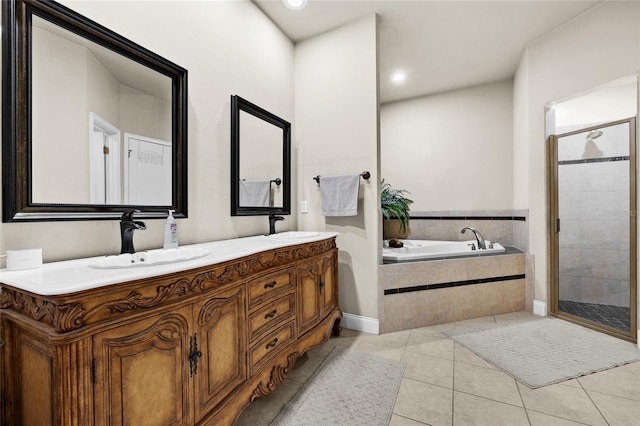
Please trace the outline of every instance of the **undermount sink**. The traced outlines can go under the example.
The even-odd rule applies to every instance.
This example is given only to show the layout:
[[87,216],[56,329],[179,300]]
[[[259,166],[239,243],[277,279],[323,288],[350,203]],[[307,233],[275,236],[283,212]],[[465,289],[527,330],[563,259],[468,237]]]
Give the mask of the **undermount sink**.
[[280,233],[274,234],[269,235],[269,238],[276,239],[291,239],[306,238],[318,236],[320,232],[300,231],[288,231]]
[[185,248],[165,249],[159,249],[129,254],[114,255],[90,262],[89,267],[95,269],[117,269],[141,267],[181,262],[196,259],[210,254],[209,250],[201,248],[196,248],[189,247]]

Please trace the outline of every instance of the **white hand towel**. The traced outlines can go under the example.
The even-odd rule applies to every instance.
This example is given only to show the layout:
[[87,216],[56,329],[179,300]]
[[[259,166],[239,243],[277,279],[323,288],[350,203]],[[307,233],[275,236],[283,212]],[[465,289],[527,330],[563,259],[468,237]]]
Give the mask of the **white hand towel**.
[[269,180],[241,180],[239,188],[239,205],[243,207],[270,207],[270,192],[271,186]]
[[357,209],[360,174],[354,174],[352,175],[328,176],[320,176],[320,186],[322,209],[322,216],[353,216],[357,215]]

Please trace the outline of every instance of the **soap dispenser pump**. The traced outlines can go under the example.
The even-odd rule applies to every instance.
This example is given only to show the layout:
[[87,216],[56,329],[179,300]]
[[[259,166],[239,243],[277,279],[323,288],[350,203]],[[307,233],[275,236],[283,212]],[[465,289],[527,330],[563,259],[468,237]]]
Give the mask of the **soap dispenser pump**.
[[169,214],[165,223],[164,230],[164,240],[163,249],[178,248],[177,223],[176,225],[173,215],[174,210],[169,210]]

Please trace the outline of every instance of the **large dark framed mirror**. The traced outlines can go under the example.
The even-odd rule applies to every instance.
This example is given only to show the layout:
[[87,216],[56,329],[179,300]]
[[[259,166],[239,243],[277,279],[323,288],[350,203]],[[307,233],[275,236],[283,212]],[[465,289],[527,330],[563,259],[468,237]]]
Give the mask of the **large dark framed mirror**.
[[236,95],[232,95],[231,100],[231,216],[266,215],[274,211],[280,214],[291,214],[291,123]]
[[52,1],[12,0],[2,2],[2,96],[3,124],[2,145],[3,222],[108,219],[119,219],[124,210],[137,209],[139,218],[164,218],[168,209],[176,210],[175,217],[187,217],[187,71],[179,66],[66,7]]

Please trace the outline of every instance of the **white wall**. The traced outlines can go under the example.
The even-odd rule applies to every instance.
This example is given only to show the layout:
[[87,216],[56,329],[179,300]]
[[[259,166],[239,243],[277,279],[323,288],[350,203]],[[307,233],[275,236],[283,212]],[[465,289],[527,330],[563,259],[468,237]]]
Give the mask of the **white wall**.
[[381,176],[395,188],[408,190],[414,202],[411,206],[412,211],[512,209],[512,166],[513,148],[512,113],[513,107],[512,80],[461,89],[413,99],[381,105]]
[[[301,200],[308,200],[309,214],[299,214],[300,229],[337,231],[341,233],[337,239],[339,255],[340,304],[343,312],[373,318],[377,318],[377,272],[379,237],[379,204],[378,183],[377,74],[376,17],[372,15],[296,45],[295,71],[296,129],[296,146],[300,169],[298,175]],[[369,182],[361,180],[358,216],[337,218],[321,216],[319,185],[312,178],[318,175],[330,175],[360,173],[366,170],[372,172]]]
[[[266,216],[230,218],[230,95],[237,94],[289,121],[294,119],[293,73],[294,51],[293,43],[250,1],[211,2],[207,1],[182,2],[150,1],[64,1],[60,2],[188,70],[188,139],[189,218],[178,222],[179,240],[183,244],[260,234],[269,231]],[[119,221],[87,221],[81,222],[10,223],[0,225],[0,250],[34,247],[42,247],[45,261],[49,261],[120,252]],[[148,230],[135,232],[134,243],[137,250],[162,247],[164,220],[146,220]],[[278,230],[296,229],[296,215],[290,215],[286,221],[278,223]],[[297,205],[295,183],[293,187],[293,206]]]
[[[640,67],[640,2],[604,2],[562,26],[530,45],[521,62],[518,70],[514,95],[517,114],[515,134],[517,150],[514,164],[528,163],[528,187],[524,179],[518,179],[517,186],[518,191],[526,192],[530,214],[530,250],[535,256],[535,300],[547,301],[549,280],[547,262],[547,216],[545,126],[545,105],[638,72]],[[528,146],[528,152],[524,151],[523,146]],[[524,202],[519,195],[518,203]]]

